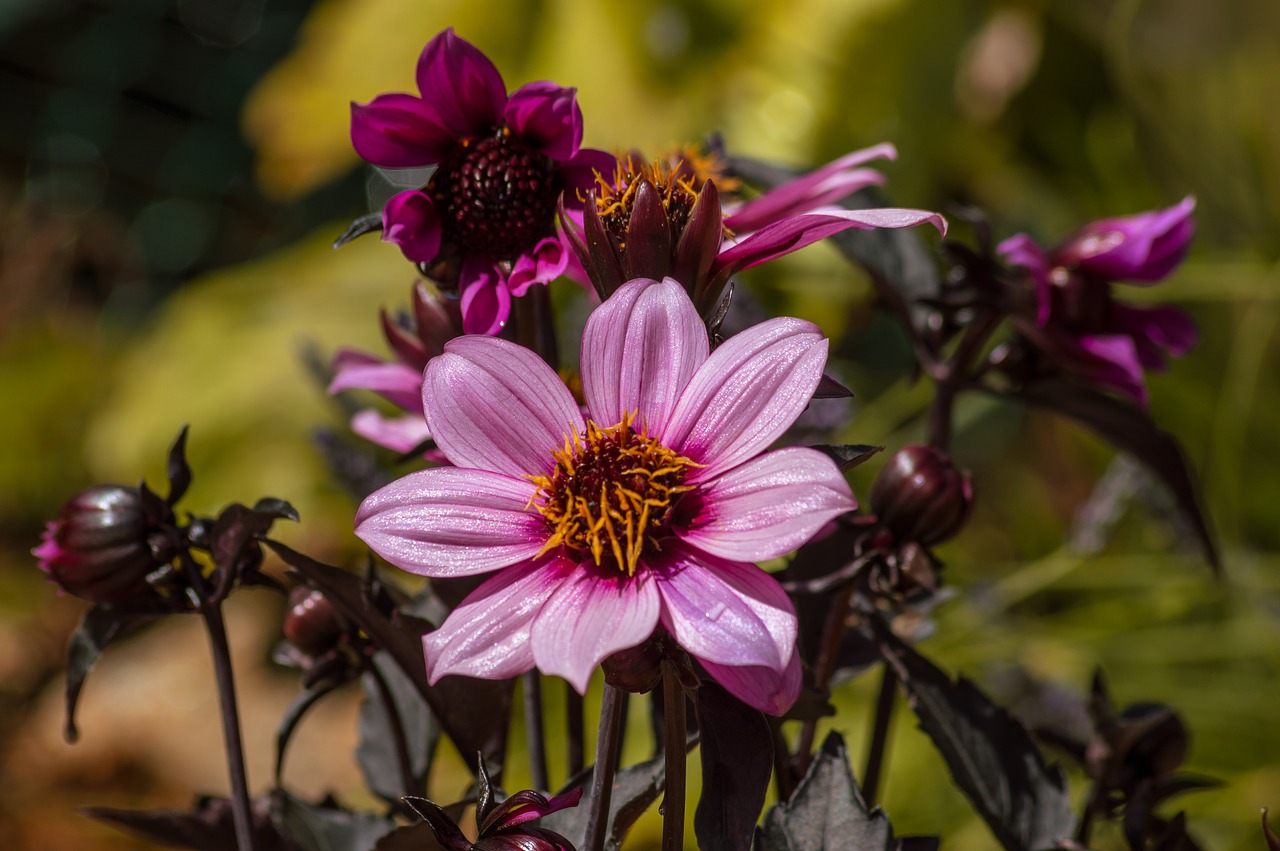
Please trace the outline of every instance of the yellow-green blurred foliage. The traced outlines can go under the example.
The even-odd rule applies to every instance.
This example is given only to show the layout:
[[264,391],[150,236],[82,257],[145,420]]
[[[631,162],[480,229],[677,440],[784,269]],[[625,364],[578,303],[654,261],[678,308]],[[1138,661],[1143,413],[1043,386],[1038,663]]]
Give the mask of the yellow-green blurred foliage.
[[[447,25],[491,55],[511,88],[540,78],[578,87],[590,147],[653,149],[720,131],[731,151],[810,166],[860,146],[891,140],[901,157],[885,168],[895,203],[944,210],[959,200],[986,209],[1000,238],[1024,228],[1051,242],[1088,219],[1168,205],[1193,192],[1199,232],[1191,260],[1167,284],[1130,293],[1134,300],[1179,302],[1195,315],[1204,333],[1200,348],[1151,381],[1153,414],[1184,441],[1221,538],[1225,575],[1217,582],[1166,520],[1141,505],[1129,512],[1104,553],[1084,558],[1061,545],[1075,512],[1113,457],[1091,436],[1060,420],[982,399],[961,404],[956,454],[974,470],[980,503],[973,526],[943,552],[956,597],[941,609],[937,633],[922,649],[948,667],[995,687],[1013,667],[1082,693],[1096,665],[1105,665],[1118,703],[1159,699],[1180,708],[1194,734],[1190,769],[1226,780],[1224,789],[1185,797],[1192,830],[1210,849],[1260,848],[1259,807],[1280,807],[1280,523],[1280,416],[1275,346],[1280,310],[1280,120],[1272,93],[1280,78],[1280,7],[1271,0],[1041,0],[1037,2],[902,0],[713,0],[660,4],[539,0],[422,3],[411,0],[321,0],[311,12],[291,53],[256,84],[241,113],[264,194],[295,203],[360,166],[348,143],[348,103],[388,91],[413,91],[413,66],[425,40]],[[335,252],[328,247],[342,220],[266,256],[192,280],[135,325],[96,325],[94,316],[51,311],[0,336],[0,506],[34,534],[70,490],[99,480],[160,480],[165,448],[184,422],[197,481],[185,505],[203,511],[268,494],[291,500],[303,517],[284,537],[317,556],[354,564],[362,557],[349,531],[354,505],[333,484],[309,435],[341,420],[299,359],[302,346],[380,348],[375,311],[404,304],[414,272],[394,248],[367,237]],[[863,335],[843,369],[858,397],[846,440],[895,446],[917,437],[929,390],[904,378],[901,342],[874,316],[866,283],[821,245],[743,279],[770,307],[816,320],[831,334]],[[900,706],[883,803],[899,833],[942,834],[945,849],[991,848],[994,842],[951,785],[945,769]],[[836,719],[859,762],[875,684],[859,680],[838,695]],[[35,540],[12,543],[0,576],[35,569],[21,550]],[[657,847],[652,820],[636,836],[636,848]],[[860,471],[855,485],[863,495],[871,471]]]

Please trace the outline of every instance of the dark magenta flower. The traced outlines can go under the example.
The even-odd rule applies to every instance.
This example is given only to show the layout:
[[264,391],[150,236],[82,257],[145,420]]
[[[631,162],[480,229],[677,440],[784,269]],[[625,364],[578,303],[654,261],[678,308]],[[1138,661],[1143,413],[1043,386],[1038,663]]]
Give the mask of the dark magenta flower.
[[1007,263],[1025,268],[1035,286],[1034,320],[1014,318],[1020,332],[1049,355],[1068,373],[1086,382],[1108,387],[1144,405],[1148,402],[1143,372],[1163,370],[1166,357],[1182,356],[1197,343],[1195,323],[1181,310],[1171,306],[1143,307],[1123,304],[1114,299],[1111,283],[1152,284],[1169,275],[1185,256],[1193,231],[1194,198],[1189,197],[1171,208],[1089,223],[1057,247],[1047,252],[1024,233],[1003,241],[996,250]]
[[802,414],[821,378],[828,345],[817,326],[792,318],[776,318],[743,331],[710,352],[707,330],[682,285],[671,279],[630,281],[593,312],[585,328],[580,361],[586,414],[557,375],[533,352],[501,339],[473,335],[454,340],[427,366],[422,401],[431,433],[452,465],[415,472],[370,495],[359,508],[356,533],[376,552],[403,569],[439,579],[495,572],[423,640],[430,681],[452,674],[501,679],[533,669],[564,677],[581,693],[601,660],[648,640],[660,626],[732,694],[763,711],[779,715],[792,705],[801,687],[796,615],[790,600],[774,578],[753,563],[788,554],[857,503],[832,459],[804,446],[764,451]]
[[563,191],[570,210],[580,207],[580,191],[590,187],[594,170],[612,170],[613,158],[599,151],[581,149],[582,117],[574,90],[543,81],[529,83],[508,96],[502,77],[488,57],[447,28],[425,46],[416,70],[420,96],[384,93],[366,105],[352,104],[351,138],[356,151],[368,162],[387,168],[436,167],[425,187],[396,194],[383,209],[383,240],[398,244],[406,257],[419,264],[456,263],[464,326],[468,333],[497,333],[507,320],[511,296],[523,294],[533,284],[546,284],[566,271],[570,251],[556,225],[557,203]]
[[[469,841],[458,826],[441,807],[426,799],[410,797],[404,799],[429,825],[441,847],[449,851],[576,851],[571,842],[559,833],[529,823],[548,815],[578,805],[584,790],[579,787],[550,799],[532,790],[519,791],[499,804],[486,804],[484,790],[477,808],[478,836],[474,843]],[[481,780],[487,784],[487,775]]]

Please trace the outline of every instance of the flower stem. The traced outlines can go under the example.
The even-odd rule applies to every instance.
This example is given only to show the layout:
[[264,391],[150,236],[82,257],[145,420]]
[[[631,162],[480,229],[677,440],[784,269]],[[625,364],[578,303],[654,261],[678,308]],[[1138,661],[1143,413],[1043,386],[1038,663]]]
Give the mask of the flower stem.
[[542,285],[534,285],[522,296],[516,298],[513,303],[514,310],[512,319],[516,323],[515,342],[538,353],[553,369],[559,369],[559,356],[554,314],[551,307],[548,288]]
[[865,802],[869,807],[874,805],[876,797],[887,744],[888,733],[894,710],[898,679],[894,670],[886,664],[883,669],[863,778],[862,789]]
[[577,693],[572,686],[566,682],[567,750],[567,770],[570,777],[575,776],[583,770],[585,763],[584,699]]
[[374,681],[388,720],[396,749],[397,760],[400,770],[403,795],[414,796],[421,793],[413,769],[413,764],[400,712],[392,693],[382,673],[371,659],[366,669]]
[[584,846],[585,851],[603,851],[605,845],[613,783],[617,767],[619,745],[621,737],[623,708],[627,697],[626,693],[605,684],[591,793],[590,809]]
[[[820,691],[825,690],[835,670],[840,643],[845,631],[845,620],[855,588],[849,584],[834,595],[831,602],[818,654],[813,667],[814,685]],[[817,719],[810,719],[803,724],[797,755],[797,776],[803,777],[808,768],[816,735]]]
[[788,802],[794,792],[795,784],[793,774],[792,756],[786,739],[782,732],[780,720],[770,716],[767,719],[770,725],[773,744],[774,758],[774,773],[777,786],[777,795],[780,802]]
[[540,682],[540,675],[536,670],[532,670],[523,675],[522,681],[527,743],[533,787],[539,791],[549,791],[549,782],[544,735],[544,728]]
[[662,851],[682,851],[683,847],[686,795],[686,695],[675,667],[668,659],[662,662],[662,673],[664,700],[664,741],[665,787],[662,811],[663,821]]

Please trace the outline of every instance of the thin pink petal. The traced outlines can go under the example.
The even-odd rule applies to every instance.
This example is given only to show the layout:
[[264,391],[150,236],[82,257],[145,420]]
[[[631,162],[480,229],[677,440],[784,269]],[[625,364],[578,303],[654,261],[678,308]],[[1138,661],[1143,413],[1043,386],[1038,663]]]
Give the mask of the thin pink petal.
[[1125,335],[1099,335],[1082,337],[1076,342],[1087,355],[1082,367],[1087,379],[1110,387],[1122,393],[1144,407],[1149,403],[1141,359],[1133,339]]
[[536,490],[529,481],[483,470],[440,467],[409,474],[366,497],[356,515],[356,535],[387,561],[407,571],[435,577],[465,576],[492,571],[536,556],[548,536],[544,518],[527,508]]
[[700,659],[731,666],[754,665],[782,671],[795,646],[797,621],[791,601],[772,577],[754,565],[725,561],[671,541],[650,568],[654,574],[663,603],[661,620],[680,645]]
[[573,254],[564,241],[564,237],[558,233],[540,241],[534,248],[518,257],[507,280],[507,288],[512,296],[522,296],[535,284],[545,285],[563,275],[569,263],[569,255]]
[[561,584],[540,610],[532,629],[533,654],[539,670],[547,674],[562,676],[580,693],[585,693],[591,674],[605,658],[616,652],[638,645],[652,634],[658,622],[661,605],[653,577],[645,572],[629,578],[615,571],[615,575],[604,575],[592,565],[583,565]]
[[442,125],[433,108],[419,98],[406,94],[383,94],[366,104],[351,103],[351,141],[357,153],[369,163],[387,168],[416,168],[438,163],[447,156],[457,143],[452,133]]
[[799,696],[802,685],[802,669],[798,650],[794,650],[786,667],[781,673],[766,667],[754,666],[727,666],[704,660],[699,660],[707,672],[723,687],[741,701],[770,715],[780,716],[790,709]]
[[811,539],[828,521],[857,507],[849,486],[833,461],[821,452],[804,447],[792,447],[770,452],[740,465],[698,489],[696,496],[702,508],[687,527],[676,529],[681,539],[702,550],[732,561],[757,562],[786,555]]
[[499,72],[488,57],[467,41],[457,36],[450,27],[433,38],[422,51],[417,67],[417,80],[423,99],[435,109],[441,123],[458,138],[482,136],[497,127],[507,100],[505,85]]
[[499,333],[505,325],[510,311],[510,293],[506,286],[504,273],[497,265],[482,255],[470,255],[463,261],[459,286],[461,291],[460,306],[464,333],[491,335]]
[[639,413],[638,426],[646,426],[650,434],[662,434],[681,393],[708,355],[709,345],[706,329],[681,284],[669,278],[661,282],[641,278],[623,285],[589,316],[583,335],[581,362],[584,398],[593,420],[603,425],[618,424],[626,413]]
[[414,189],[394,195],[384,207],[382,241],[398,245],[406,258],[414,262],[423,263],[432,261],[439,251],[442,235],[440,219],[432,201],[426,193]]
[[403,409],[409,411],[420,410],[422,377],[419,371],[400,363],[378,363],[357,364],[350,358],[346,358],[336,372],[328,388],[330,394],[351,389],[364,389],[377,392]]
[[692,481],[707,481],[763,451],[789,427],[804,410],[820,380],[826,360],[828,344],[816,325],[797,319],[782,316],[748,329],[727,340],[699,367],[680,399],[661,438],[664,444],[706,467],[695,472]]
[[595,175],[612,176],[616,168],[616,157],[606,152],[594,149],[580,149],[571,160],[561,166],[558,171],[564,188],[564,204],[567,209],[580,212],[588,191],[595,187]]
[[533,352],[510,342],[493,337],[465,336],[448,342],[444,354],[433,359],[427,367],[423,387],[423,405],[429,429],[447,458],[455,465],[493,471],[516,477],[548,473],[555,467],[551,452],[564,446],[567,438],[586,430],[579,407],[557,374]]
[[530,637],[531,626],[539,610],[573,566],[570,562],[549,558],[505,569],[484,582],[457,607],[440,627],[423,638],[428,680],[433,684],[444,676],[453,674],[485,679],[505,679],[533,669],[534,661]]
[[425,421],[421,414],[390,418],[373,409],[365,409],[355,413],[350,422],[350,427],[354,433],[375,444],[402,454],[412,451],[431,437]]
[[1006,263],[1026,269],[1032,277],[1035,286],[1037,305],[1037,323],[1042,327],[1047,324],[1052,303],[1049,278],[1049,262],[1043,250],[1029,235],[1019,233],[997,244],[996,252]]
[[504,122],[529,146],[558,162],[568,161],[578,152],[583,132],[583,120],[581,110],[576,100],[576,89],[563,87],[547,81],[531,82],[510,95],[504,114]]

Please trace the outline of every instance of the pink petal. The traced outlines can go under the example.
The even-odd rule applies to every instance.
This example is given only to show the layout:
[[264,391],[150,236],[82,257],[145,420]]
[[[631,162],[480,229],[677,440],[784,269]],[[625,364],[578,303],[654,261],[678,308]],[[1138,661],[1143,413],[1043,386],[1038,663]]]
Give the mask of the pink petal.
[[828,344],[817,327],[799,319],[779,317],[748,329],[727,340],[699,367],[682,395],[661,438],[664,444],[706,467],[697,471],[690,481],[707,481],[763,451],[789,427],[804,410],[820,380],[826,360]]
[[387,561],[403,569],[432,577],[464,576],[487,572],[535,557],[547,538],[547,526],[542,517],[527,508],[536,490],[532,482],[484,470],[438,467],[410,474],[373,493],[363,501],[356,516],[356,535]]
[[741,234],[755,230],[790,216],[808,212],[820,206],[834,203],[866,186],[884,184],[884,177],[875,170],[858,168],[869,161],[882,158],[893,160],[897,158],[896,149],[890,144],[883,144],[850,153],[814,171],[786,182],[756,198],[746,202],[725,219],[725,225],[730,231]]
[[541,608],[573,566],[570,562],[549,558],[505,569],[484,582],[457,607],[440,627],[423,638],[428,680],[433,684],[444,676],[454,674],[484,679],[505,679],[533,669],[534,661],[530,637],[532,623]]
[[433,359],[427,367],[423,388],[423,406],[430,431],[449,460],[455,465],[493,471],[517,477],[549,473],[554,467],[553,450],[561,448],[572,435],[586,430],[578,405],[556,373],[532,351],[507,341],[492,337],[470,336],[455,339],[445,345],[445,353]]
[[682,286],[669,277],[661,283],[641,278],[624,284],[589,316],[583,335],[581,365],[584,398],[593,420],[606,426],[620,422],[626,413],[637,413],[650,434],[661,434],[684,388],[689,384],[696,370],[708,358],[709,344],[706,328]]
[[[326,391],[331,394],[350,389],[364,389],[377,392],[404,410],[411,411],[420,410],[422,377],[419,371],[400,363],[386,363],[380,362],[359,364],[354,358],[338,356],[342,361]],[[336,358],[335,366],[340,362]]]
[[1124,335],[1082,336],[1077,342],[1088,357],[1084,365],[1085,377],[1089,380],[1111,387],[1145,407],[1148,401],[1148,395],[1145,387],[1142,363],[1133,339]]
[[780,716],[790,709],[798,697],[802,686],[802,669],[798,650],[794,650],[786,667],[781,673],[766,667],[754,666],[727,666],[703,660],[699,660],[707,672],[723,687],[741,701],[770,715]]
[[504,121],[526,144],[558,162],[568,161],[577,153],[582,140],[583,124],[582,114],[576,99],[576,89],[562,87],[550,82],[541,81],[527,84],[512,94],[505,108]]
[[[1195,346],[1198,340],[1198,331],[1194,321],[1180,308],[1167,305],[1144,307],[1113,303],[1111,310],[1111,322],[1114,329],[1133,337],[1140,345],[1144,344],[1175,357],[1182,356]],[[1158,368],[1163,362],[1157,352],[1154,364],[1144,359],[1144,364],[1150,369]]]
[[374,409],[365,409],[356,413],[351,419],[350,426],[354,433],[375,444],[402,454],[412,451],[431,437],[425,421],[421,414],[392,418],[386,417]]
[[542,240],[530,251],[518,257],[507,280],[507,287],[511,295],[522,296],[535,284],[546,285],[563,274],[568,266],[571,252],[564,243],[564,237],[559,234]]
[[568,162],[561,166],[558,172],[564,186],[563,198],[566,209],[580,211],[588,191],[596,186],[595,175],[612,176],[616,168],[616,158],[606,152],[594,149],[580,149]]
[[1195,206],[1195,197],[1190,196],[1170,208],[1092,222],[1083,227],[1054,252],[1056,262],[1062,265],[1078,267],[1107,278],[1143,283],[1155,282],[1167,276],[1184,258],[1195,228],[1191,215]]
[[581,565],[573,575],[565,579],[543,606],[534,622],[532,630],[533,653],[538,669],[546,674],[562,676],[580,693],[585,693],[591,674],[607,656],[640,644],[652,634],[658,622],[661,607],[656,584],[648,572],[627,577],[616,571],[606,576],[593,565]]
[[406,258],[414,262],[423,263],[433,261],[440,248],[442,233],[439,217],[429,196],[418,190],[409,190],[393,196],[384,207],[382,241],[398,245]]
[[357,153],[367,162],[387,168],[416,168],[438,163],[446,157],[456,144],[453,134],[441,124],[433,108],[419,98],[406,94],[383,94],[366,105],[351,103],[351,141]]
[[687,528],[677,528],[677,534],[688,543],[704,551],[732,561],[755,562],[783,556],[810,540],[828,521],[857,507],[849,487],[833,460],[820,452],[806,447],[789,447],[765,454],[740,465],[700,488],[696,494],[702,508]]
[[463,261],[459,285],[461,292],[460,306],[464,333],[491,335],[499,333],[505,325],[510,311],[510,292],[506,285],[504,272],[487,258],[479,255],[470,255]]
[[1042,327],[1048,322],[1051,305],[1051,298],[1049,276],[1049,262],[1044,252],[1032,238],[1025,234],[1018,234],[1001,242],[996,248],[996,253],[1009,265],[1022,267],[1029,272],[1035,285],[1037,305],[1037,323]]
[[458,37],[450,27],[432,39],[423,50],[417,66],[417,82],[424,101],[434,108],[441,124],[449,129],[455,138],[473,137],[485,135],[497,127],[507,100],[505,86],[499,71],[484,54],[468,42]]
[[797,620],[791,601],[772,577],[754,565],[723,560],[672,541],[664,546],[664,551],[652,568],[663,603],[661,620],[683,648],[700,659],[730,666],[762,666],[777,671],[783,671],[795,647]]
[[920,210],[889,208],[850,210],[839,208],[830,208],[788,218],[767,226],[719,254],[713,266],[713,276],[726,278],[733,274],[798,250],[812,243],[851,228],[861,229],[910,227],[926,223],[931,224],[942,234],[946,233],[946,220],[939,214]]

